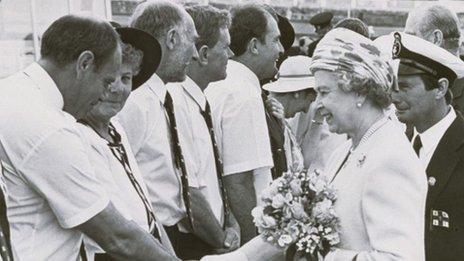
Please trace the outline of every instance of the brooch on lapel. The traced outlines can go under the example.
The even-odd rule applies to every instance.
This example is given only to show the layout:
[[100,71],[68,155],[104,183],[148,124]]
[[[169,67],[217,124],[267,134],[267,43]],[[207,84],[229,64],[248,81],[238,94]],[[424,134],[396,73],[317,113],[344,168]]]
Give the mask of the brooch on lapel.
[[360,158],[358,160],[357,165],[358,167],[362,167],[362,166],[364,163],[366,159],[366,155],[362,154]]

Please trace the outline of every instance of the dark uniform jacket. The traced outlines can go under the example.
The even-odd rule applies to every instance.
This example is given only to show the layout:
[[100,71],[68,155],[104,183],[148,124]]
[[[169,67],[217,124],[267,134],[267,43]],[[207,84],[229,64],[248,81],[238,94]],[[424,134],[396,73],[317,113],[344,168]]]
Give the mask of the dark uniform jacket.
[[429,183],[426,205],[425,222],[425,235],[426,257],[427,261],[452,261],[464,260],[464,120],[460,112],[456,112],[457,116],[444,135],[441,139],[436,149],[426,170]]

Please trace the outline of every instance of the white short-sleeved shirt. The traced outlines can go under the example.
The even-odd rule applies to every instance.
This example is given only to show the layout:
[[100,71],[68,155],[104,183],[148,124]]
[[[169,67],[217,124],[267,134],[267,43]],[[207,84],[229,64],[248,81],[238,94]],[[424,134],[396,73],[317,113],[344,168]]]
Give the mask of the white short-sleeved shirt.
[[[164,102],[167,90],[165,85],[161,79],[155,74],[142,86],[141,86],[130,95],[123,109],[117,116],[119,123],[123,126],[145,182],[151,198],[153,206],[158,218],[164,226],[171,226],[176,224],[186,216],[185,205],[182,198],[182,192],[180,176],[180,172],[174,165],[169,128],[169,119],[165,111]],[[200,187],[194,175],[188,175],[189,186],[196,187]],[[185,158],[185,162],[191,159]]]
[[35,63],[23,71],[0,81],[2,92],[0,99],[0,117],[3,121],[0,125],[0,157],[4,166],[4,172],[8,193],[7,202],[12,244],[19,260],[79,260],[79,247],[82,242],[82,233],[73,228],[85,222],[103,210],[109,204],[109,198],[95,175],[95,171],[87,155],[88,144],[83,140],[73,117],[62,110],[63,99],[55,83],[42,67]]
[[173,83],[167,85],[168,90],[172,97],[173,101],[179,135],[182,135],[185,142],[181,144],[183,154],[193,159],[186,167],[189,175],[195,175],[199,183],[201,191],[204,196],[207,200],[217,220],[222,224],[224,219],[223,214],[223,205],[217,175],[213,147],[209,130],[203,117],[201,111],[205,111],[206,102],[206,98],[198,85],[188,77],[183,83]]
[[[147,216],[144,204],[130,180],[123,166],[111,151],[106,140],[102,138],[90,127],[83,124],[79,124],[79,128],[90,144],[89,151],[89,155],[96,169],[101,171],[96,171],[97,177],[105,187],[112,203],[122,216],[129,220],[133,220],[137,224],[144,230],[149,231]],[[147,190],[132,152],[125,133],[123,129],[116,120],[112,120],[112,124],[121,136],[121,141],[126,151],[132,173],[144,192],[146,197],[150,200]],[[94,253],[103,253],[104,251],[91,239],[85,237],[86,252],[88,256],[88,260],[93,260]],[[164,232],[162,225],[158,222],[157,226],[160,233],[162,243],[169,249],[172,249],[171,243]]]
[[233,60],[229,60],[227,68],[227,79],[210,84],[205,91],[206,96],[210,104],[219,147],[224,164],[224,175],[228,175],[253,170],[254,174],[254,183],[257,196],[262,189],[266,187],[272,179],[270,169],[273,165],[271,148],[263,102],[261,96],[261,89],[258,78],[249,68],[242,64]]

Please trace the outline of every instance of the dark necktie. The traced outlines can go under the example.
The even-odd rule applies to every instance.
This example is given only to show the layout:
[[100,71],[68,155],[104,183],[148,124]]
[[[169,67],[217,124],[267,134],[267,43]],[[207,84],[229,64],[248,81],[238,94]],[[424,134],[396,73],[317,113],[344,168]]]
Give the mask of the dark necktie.
[[[7,217],[6,199],[2,189],[0,189],[0,244],[0,255],[3,261],[8,261],[12,260],[11,247],[9,235],[9,225]],[[3,174],[3,165],[2,167],[0,163],[1,173],[2,176]]]
[[414,137],[413,148],[419,158],[419,154],[421,147],[422,149],[422,143],[419,135],[416,135],[415,139]]
[[160,235],[158,229],[156,225],[156,220],[154,212],[152,207],[146,196],[139,183],[136,179],[131,169],[126,151],[121,141],[121,137],[112,124],[110,124],[109,134],[113,140],[113,142],[108,144],[111,151],[116,158],[122,165],[127,175],[138,195],[142,201],[146,212],[149,229],[150,233],[156,238],[160,241]]
[[[227,192],[223,180],[223,165],[222,161],[220,157],[219,150],[217,145],[216,138],[213,126],[211,112],[209,103],[206,100],[205,110],[201,112],[204,119],[208,128],[213,147],[213,151],[215,160],[216,170],[218,181],[221,193],[221,197],[224,208],[224,215],[225,219],[227,218],[230,210],[228,202]],[[225,224],[227,222],[224,222],[224,226]]]
[[187,214],[192,230],[193,228],[193,218],[191,212],[191,208],[189,190],[188,176],[180,144],[179,137],[175,117],[172,98],[168,92],[166,92],[164,107],[167,113],[169,120],[170,124],[169,125],[172,142],[171,143],[174,156],[174,160],[177,167],[181,172],[182,195],[185,205]]

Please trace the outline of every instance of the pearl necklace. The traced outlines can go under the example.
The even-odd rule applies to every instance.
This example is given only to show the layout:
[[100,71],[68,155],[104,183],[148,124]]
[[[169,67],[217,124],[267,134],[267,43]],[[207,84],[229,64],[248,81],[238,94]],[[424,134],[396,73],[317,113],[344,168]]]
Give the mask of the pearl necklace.
[[349,152],[350,152],[351,155],[352,153],[363,144],[367,142],[368,140],[374,133],[388,122],[388,118],[386,117],[382,117],[382,118],[373,124],[366,132],[361,139],[358,145],[355,149],[352,144]]

